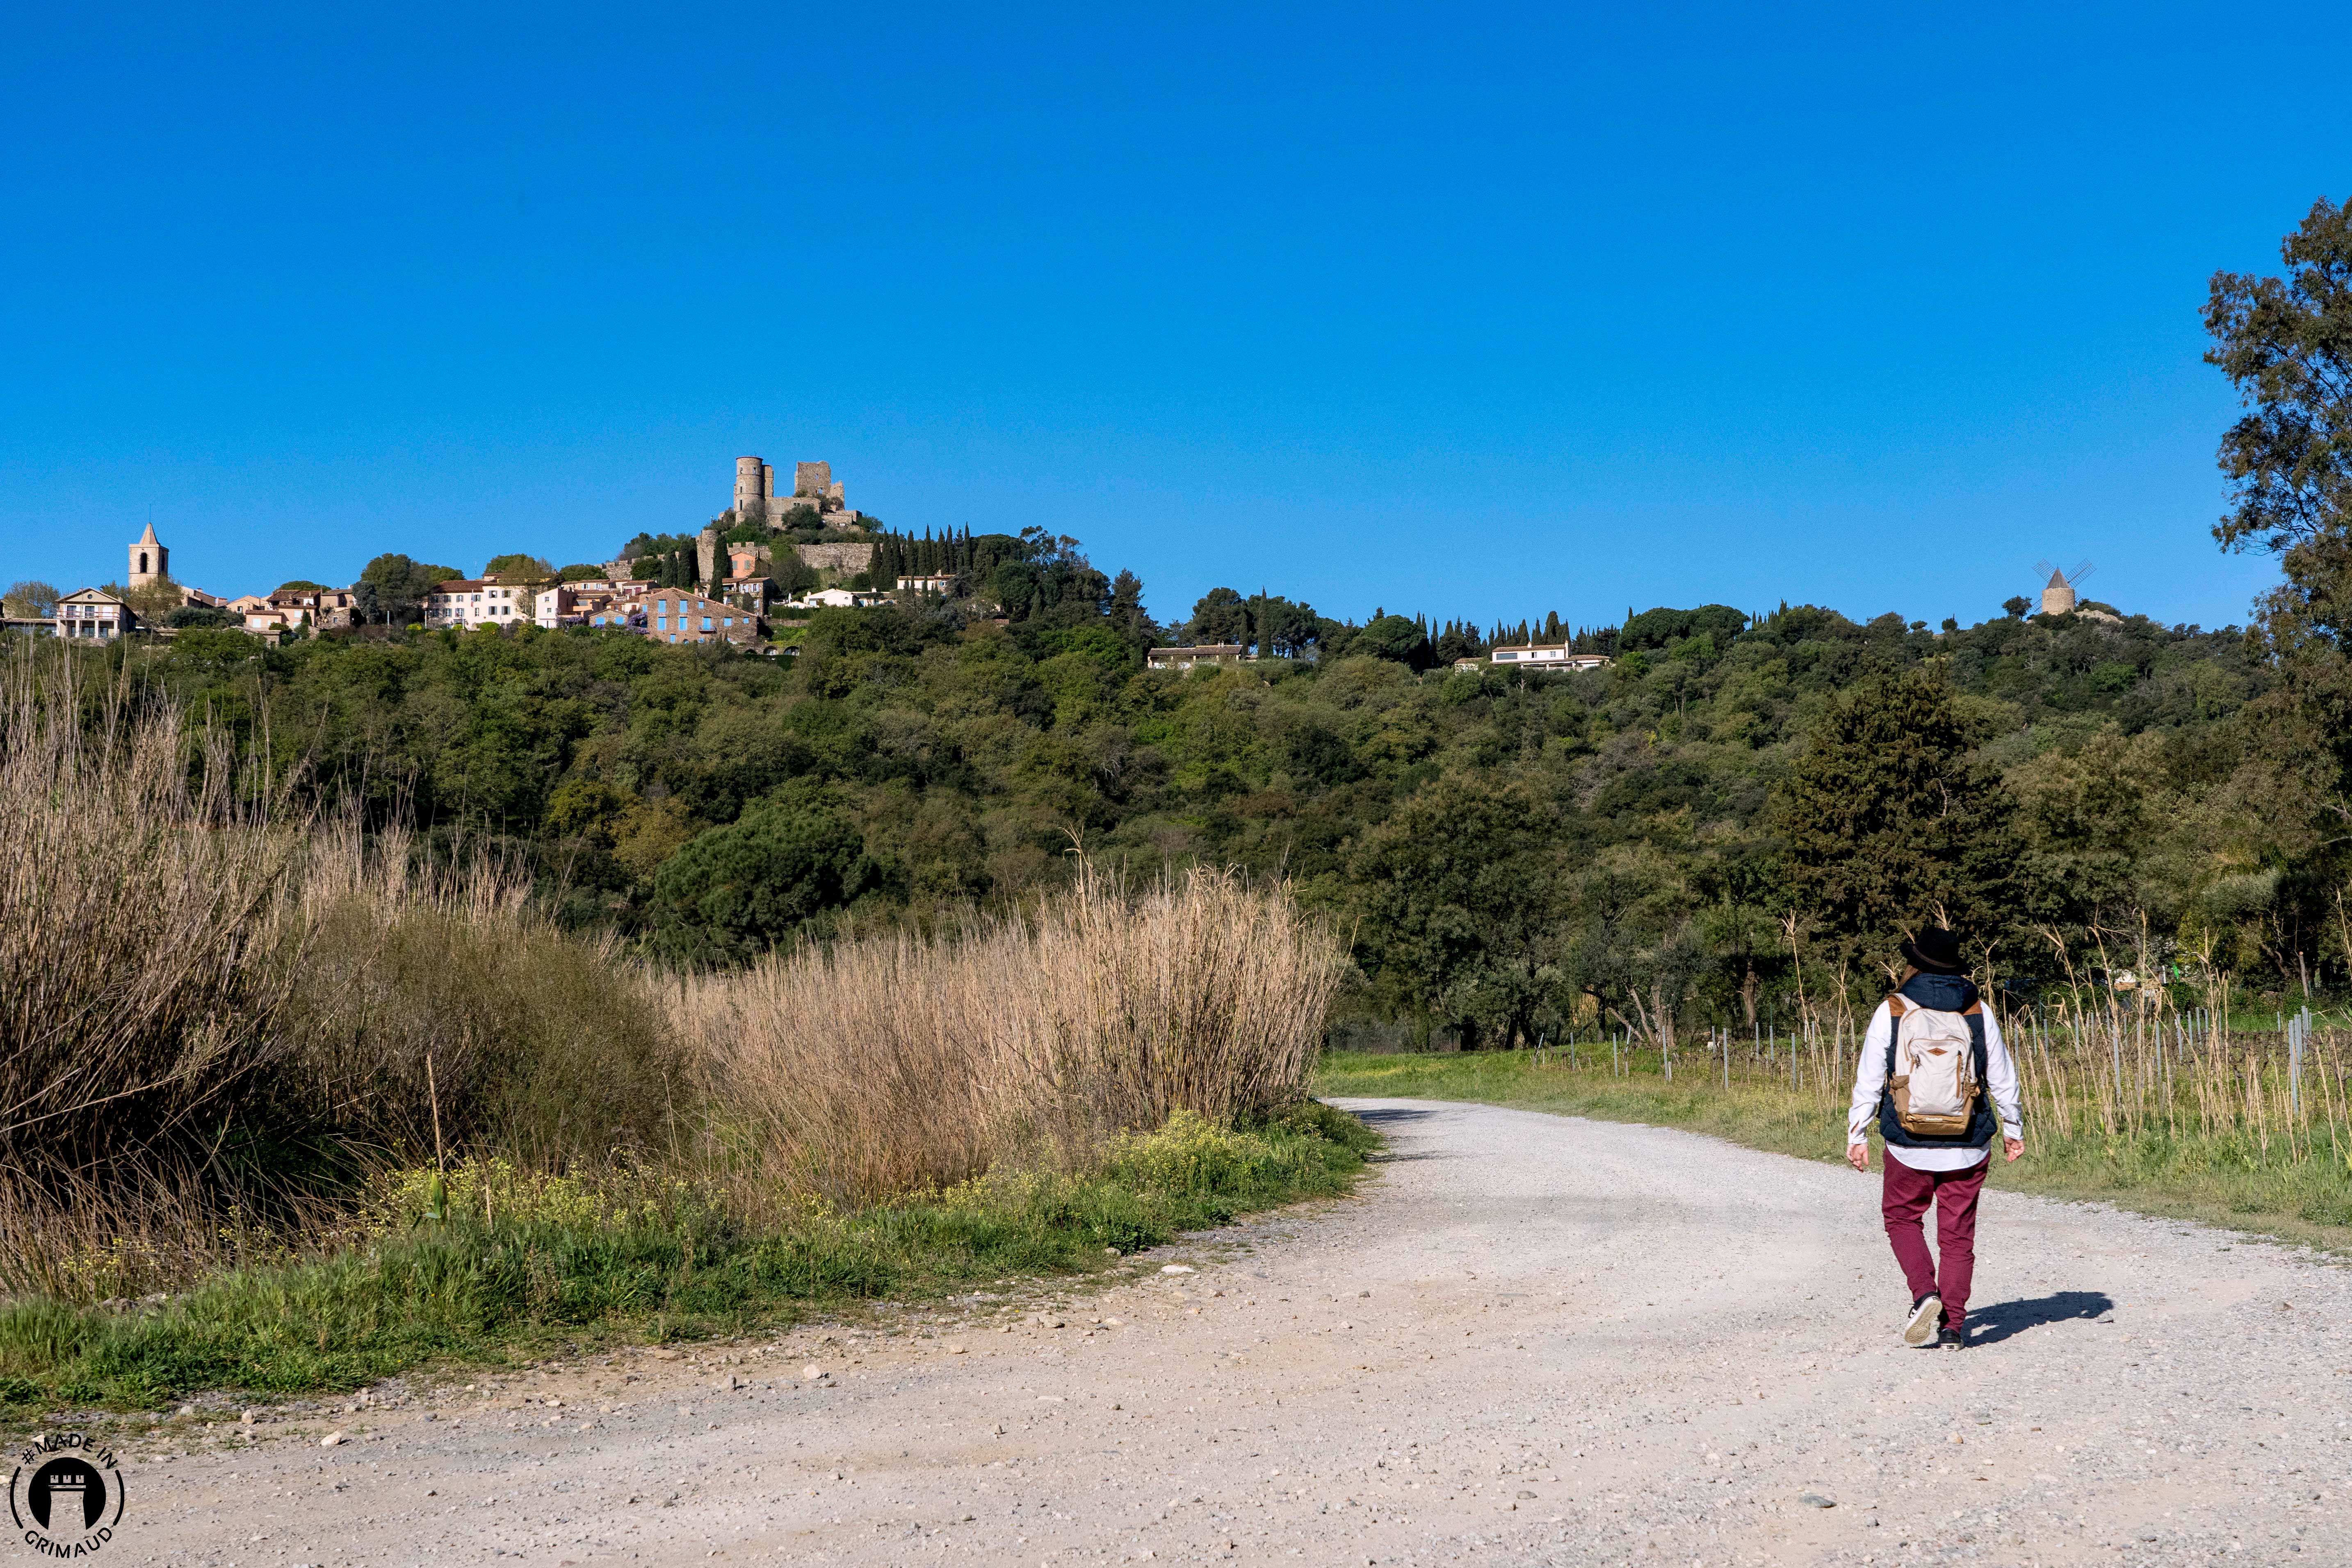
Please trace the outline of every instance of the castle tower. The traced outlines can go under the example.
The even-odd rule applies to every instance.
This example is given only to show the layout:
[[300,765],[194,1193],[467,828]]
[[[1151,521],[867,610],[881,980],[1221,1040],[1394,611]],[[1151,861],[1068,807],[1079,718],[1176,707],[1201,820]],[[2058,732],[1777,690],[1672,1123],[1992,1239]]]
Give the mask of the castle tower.
[[2062,572],[2054,571],[2041,595],[2040,613],[2046,615],[2061,615],[2073,613],[2076,606],[2077,594]]
[[758,456],[746,456],[738,458],[733,507],[738,521],[764,521],[766,514],[765,501],[769,482],[769,468]]
[[126,585],[135,590],[168,577],[168,549],[160,542],[151,521],[147,526],[141,539],[129,547],[129,570]]

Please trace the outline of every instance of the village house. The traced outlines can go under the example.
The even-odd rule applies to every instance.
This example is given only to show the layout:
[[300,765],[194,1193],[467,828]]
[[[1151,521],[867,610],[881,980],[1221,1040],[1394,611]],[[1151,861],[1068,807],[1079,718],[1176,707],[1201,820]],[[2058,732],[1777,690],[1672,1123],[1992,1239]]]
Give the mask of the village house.
[[746,577],[730,577],[719,584],[720,595],[740,608],[762,612],[780,596],[773,580],[764,575],[753,575]]
[[698,643],[720,640],[746,644],[757,641],[764,629],[761,617],[727,603],[682,589],[657,590],[646,601],[644,631],[656,640],[670,643]]
[[98,589],[84,589],[59,599],[55,609],[56,636],[79,639],[110,640],[127,636],[138,628],[138,618],[124,602]]
[[952,574],[901,575],[897,580],[898,590],[924,594],[949,595],[954,593],[960,583],[959,575]]
[[313,590],[282,589],[266,597],[267,607],[284,613],[289,625],[306,625],[314,629],[334,626],[348,626],[352,624],[355,598],[349,589],[324,589]]
[[479,579],[449,580],[436,584],[423,608],[426,626],[509,626],[532,619],[532,595],[528,587],[501,584],[494,574]]

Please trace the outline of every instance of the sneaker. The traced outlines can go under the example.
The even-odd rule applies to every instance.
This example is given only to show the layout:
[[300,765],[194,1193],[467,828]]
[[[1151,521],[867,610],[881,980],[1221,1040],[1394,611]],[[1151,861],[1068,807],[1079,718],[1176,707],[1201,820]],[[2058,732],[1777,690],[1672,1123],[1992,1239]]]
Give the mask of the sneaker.
[[1941,1314],[1942,1307],[1939,1296],[1932,1292],[1918,1299],[1915,1303],[1902,1332],[1903,1342],[1907,1346],[1917,1348],[1928,1345],[1936,1337],[1936,1324]]
[[1958,1329],[1946,1327],[1939,1330],[1936,1336],[1935,1346],[1939,1349],[1956,1351],[1967,1349],[1969,1343],[1965,1327]]

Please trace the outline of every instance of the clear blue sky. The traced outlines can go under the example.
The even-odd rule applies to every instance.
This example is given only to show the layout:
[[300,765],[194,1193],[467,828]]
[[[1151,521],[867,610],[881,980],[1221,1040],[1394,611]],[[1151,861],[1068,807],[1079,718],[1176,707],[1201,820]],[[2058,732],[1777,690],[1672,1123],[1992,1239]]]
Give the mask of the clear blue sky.
[[1107,569],[1132,566],[1164,618],[1217,584],[1303,596],[1325,612],[1620,618],[1630,605],[1816,601],[1854,614],[1979,619],[2032,584],[2036,558],[2100,563],[2089,593],[2168,621],[2239,622],[2273,564],[2216,552],[2214,442],[2235,405],[2201,353],[2198,308],[2216,268],[2275,269],[2277,241],[2319,195],[2352,195],[2352,8],[2057,5],[1900,16],[1884,5],[1139,7],[472,6],[23,8],[1,53],[0,579],[108,580],[151,511],[184,582],[234,593],[301,575],[341,584],[388,549],[473,570],[495,552],[600,560],[637,531],[693,530],[728,504],[735,456],[829,459],[854,502],[896,526],[1068,531]]

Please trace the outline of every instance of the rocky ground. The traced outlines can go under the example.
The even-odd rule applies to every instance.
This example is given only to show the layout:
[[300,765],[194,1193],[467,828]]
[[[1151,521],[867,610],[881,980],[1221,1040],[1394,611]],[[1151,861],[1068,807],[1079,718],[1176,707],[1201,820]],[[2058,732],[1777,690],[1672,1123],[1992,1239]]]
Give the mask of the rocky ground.
[[249,1426],[173,1419],[126,1444],[130,1509],[110,1558],[212,1564],[621,1563],[773,1558],[809,1563],[1213,1562],[1351,1563],[2338,1563],[2350,1562],[2352,1273],[2321,1256],[2186,1225],[1996,1193],[1984,1199],[1974,1348],[1958,1353],[1900,1347],[1904,1290],[1876,1225],[1877,1180],[1665,1131],[1465,1105],[1358,1101],[1392,1144],[1360,1198],[1295,1211],[1133,1260],[1104,1288],[1058,1295],[1014,1283],[951,1304],[737,1345],[629,1352],[510,1375],[373,1392],[365,1402],[258,1411]]

